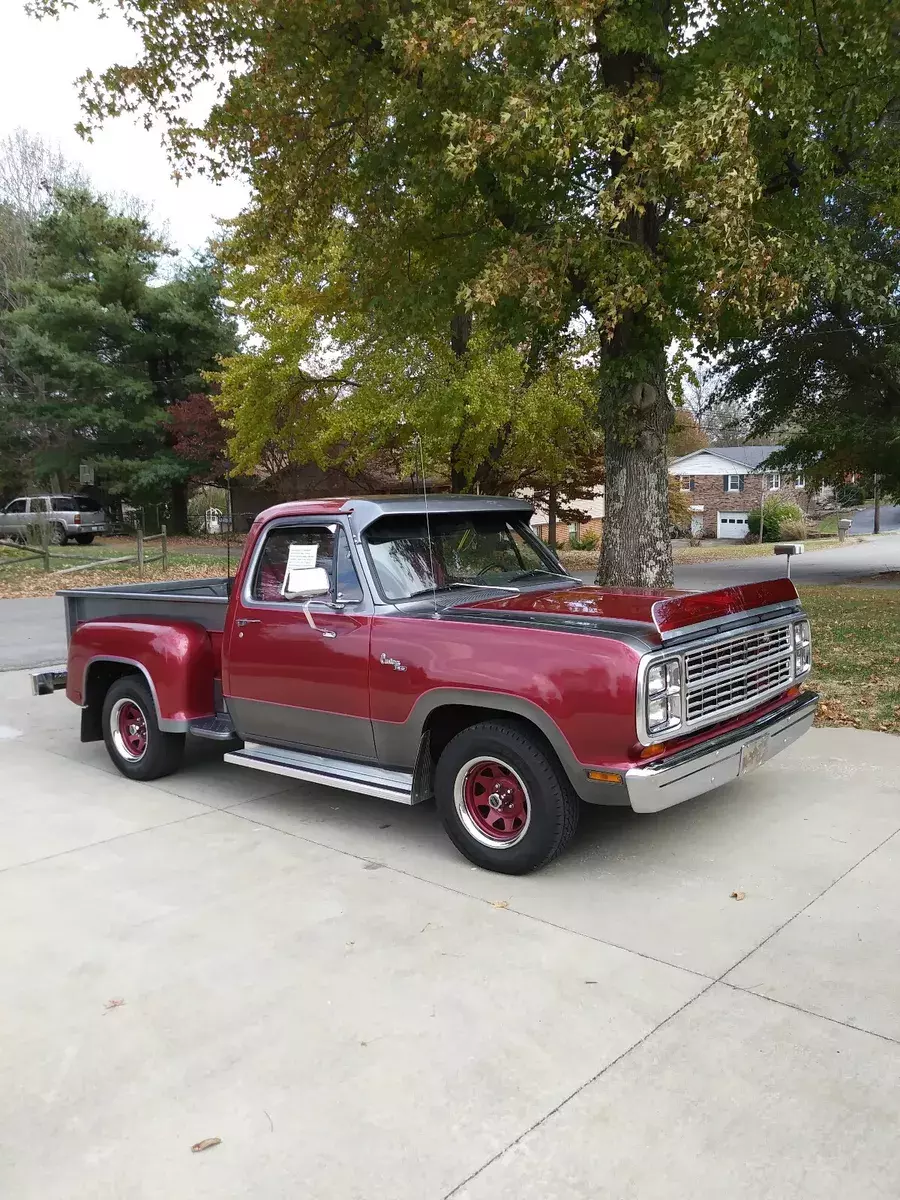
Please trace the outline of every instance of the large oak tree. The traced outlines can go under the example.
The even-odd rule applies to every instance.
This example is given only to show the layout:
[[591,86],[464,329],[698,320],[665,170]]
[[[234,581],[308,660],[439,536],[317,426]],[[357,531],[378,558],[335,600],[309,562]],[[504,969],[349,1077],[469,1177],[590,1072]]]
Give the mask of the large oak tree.
[[[792,305],[817,254],[823,199],[848,174],[858,179],[875,206],[897,205],[896,156],[890,115],[900,90],[897,5],[881,0],[490,0],[118,0],[143,40],[143,59],[83,81],[89,120],[139,108],[167,119],[175,155],[218,172],[243,171],[254,195],[240,226],[249,261],[275,246],[300,265],[332,240],[338,224],[347,239],[340,266],[354,307],[392,321],[398,336],[427,309],[443,320],[485,319],[507,305],[557,331],[580,319],[594,333],[601,355],[595,408],[605,445],[607,520],[600,571],[603,582],[655,585],[671,582],[665,454],[672,412],[666,385],[666,348],[674,338],[698,337],[713,346],[743,324]],[[205,122],[191,126],[186,104],[198,84],[219,84],[219,99]],[[63,0],[33,0],[34,9],[53,12]]]

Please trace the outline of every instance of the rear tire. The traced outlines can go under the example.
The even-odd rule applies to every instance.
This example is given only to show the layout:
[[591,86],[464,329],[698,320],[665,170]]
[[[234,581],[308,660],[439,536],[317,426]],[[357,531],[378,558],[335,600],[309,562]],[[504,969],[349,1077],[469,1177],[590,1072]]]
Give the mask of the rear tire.
[[175,772],[181,766],[185,740],[185,734],[163,732],[159,729],[154,701],[146,683],[140,675],[128,675],[115,681],[108,690],[103,704],[102,719],[103,736],[109,756],[119,771],[129,779],[143,781],[157,779]]
[[60,524],[54,524],[50,526],[49,539],[50,544],[58,546],[65,546],[68,540],[68,536],[65,527]]
[[525,726],[513,721],[489,721],[466,728],[447,744],[438,762],[435,775],[435,795],[442,823],[452,842],[468,860],[488,870],[517,876],[539,869],[561,853],[576,831],[581,804],[549,748]]
[[89,545],[93,543],[95,534],[75,534],[75,542],[80,545]]

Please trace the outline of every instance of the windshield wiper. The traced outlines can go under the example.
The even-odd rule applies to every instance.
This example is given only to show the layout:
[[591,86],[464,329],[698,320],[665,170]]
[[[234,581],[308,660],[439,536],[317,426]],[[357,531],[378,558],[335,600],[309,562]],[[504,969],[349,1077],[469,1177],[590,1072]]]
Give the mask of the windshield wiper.
[[455,582],[448,584],[432,586],[418,590],[400,599],[407,600],[449,591],[456,587],[465,587],[469,585]]
[[544,576],[551,578],[574,579],[574,577],[564,573],[550,571],[543,569],[532,569],[512,577],[510,581],[511,583],[525,580],[530,578]]
[[480,583],[462,581],[454,581],[448,584],[421,589],[403,598],[407,600],[449,591],[455,588],[477,589],[481,590],[486,589],[512,592],[518,594],[521,589],[514,587],[486,582]]

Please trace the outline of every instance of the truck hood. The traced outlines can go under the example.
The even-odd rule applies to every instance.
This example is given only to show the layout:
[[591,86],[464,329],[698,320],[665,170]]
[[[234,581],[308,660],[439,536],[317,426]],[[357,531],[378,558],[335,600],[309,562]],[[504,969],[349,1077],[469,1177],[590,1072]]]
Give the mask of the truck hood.
[[692,626],[705,625],[729,618],[756,615],[753,611],[798,602],[797,592],[790,580],[786,578],[737,586],[704,593],[694,593],[681,590],[609,588],[585,586],[533,590],[506,597],[461,602],[453,605],[450,612],[455,615],[506,623],[557,627],[574,632],[611,632],[617,629],[641,634],[657,642],[686,634]]

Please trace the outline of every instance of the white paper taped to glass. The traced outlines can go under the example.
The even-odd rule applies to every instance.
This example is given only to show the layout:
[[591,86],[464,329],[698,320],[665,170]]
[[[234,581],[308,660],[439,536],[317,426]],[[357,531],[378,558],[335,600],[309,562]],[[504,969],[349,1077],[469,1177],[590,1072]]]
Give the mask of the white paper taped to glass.
[[286,566],[286,573],[296,570],[306,570],[316,566],[318,548],[318,544],[306,544],[290,543],[288,551],[288,558]]

